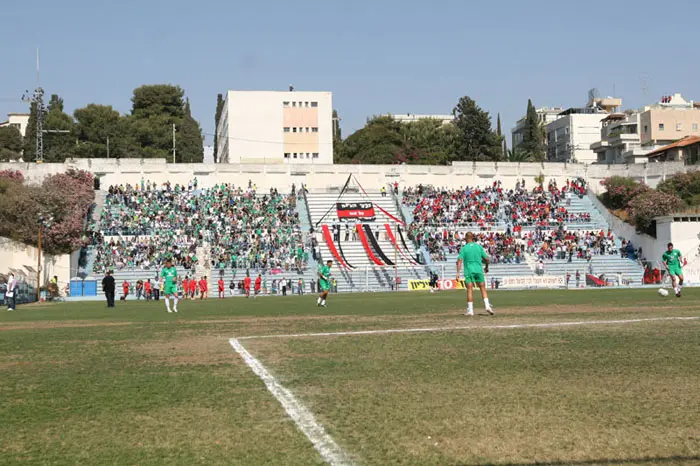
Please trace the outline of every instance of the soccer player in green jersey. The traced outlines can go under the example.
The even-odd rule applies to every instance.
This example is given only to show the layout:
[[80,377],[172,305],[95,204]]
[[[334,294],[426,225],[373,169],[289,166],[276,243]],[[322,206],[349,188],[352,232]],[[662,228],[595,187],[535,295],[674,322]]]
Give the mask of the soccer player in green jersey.
[[474,242],[474,236],[472,232],[466,233],[466,243],[460,250],[457,262],[457,281],[459,281],[459,272],[460,268],[464,263],[464,276],[467,289],[468,309],[466,316],[474,316],[473,303],[473,288],[475,284],[479,287],[485,306],[486,311],[492,316],[494,313],[489,301],[485,285],[485,280],[484,273],[488,273],[489,257],[481,245]]
[[330,286],[330,270],[332,265],[332,261],[328,260],[326,265],[320,268],[318,275],[319,279],[318,282],[319,288],[321,291],[317,301],[317,306],[326,307],[326,299],[329,292]]
[[[662,260],[671,278],[673,289],[677,297],[681,297],[681,291],[684,280],[681,262],[681,258],[682,256],[679,250],[673,248],[673,243],[668,242],[667,251],[662,256]],[[677,278],[678,282],[675,282]]]
[[[177,304],[178,306],[177,287],[177,269],[172,265],[172,261],[169,257],[165,262],[165,266],[161,273],[161,281],[166,307],[168,313],[174,312],[178,313]],[[171,310],[169,299],[172,297],[174,304],[173,310]]]

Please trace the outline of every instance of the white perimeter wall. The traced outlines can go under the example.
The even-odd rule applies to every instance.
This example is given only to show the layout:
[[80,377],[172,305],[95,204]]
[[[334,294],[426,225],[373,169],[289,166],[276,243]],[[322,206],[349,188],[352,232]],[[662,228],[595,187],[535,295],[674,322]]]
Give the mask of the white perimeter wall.
[[247,186],[248,180],[252,180],[262,191],[274,187],[283,192],[288,191],[293,182],[299,187],[303,182],[312,192],[341,187],[351,173],[367,190],[378,190],[387,184],[396,181],[402,186],[415,186],[422,183],[440,187],[455,188],[467,186],[487,186],[500,179],[505,188],[513,188],[517,180],[524,178],[528,186],[533,186],[535,177],[542,174],[546,180],[554,179],[561,184],[567,179],[582,177],[588,180],[592,190],[596,192],[603,191],[600,181],[611,176],[628,176],[647,183],[653,187],[670,175],[688,169],[680,162],[621,165],[592,165],[555,163],[457,162],[450,166],[398,165],[316,165],[210,164],[169,164],[163,159],[77,159],[63,164],[0,163],[0,170],[11,169],[20,170],[28,180],[39,182],[48,174],[62,173],[71,168],[87,170],[100,177],[103,191],[111,184],[139,183],[142,178],[160,183],[166,182],[185,184],[196,177],[203,188],[220,183],[230,183]]
[[[26,282],[36,285],[36,273],[38,257],[38,248],[22,244],[9,239],[0,237],[0,271],[3,273],[9,273],[11,268],[24,271],[27,275]],[[73,256],[77,265],[77,253],[54,256],[42,254],[42,273],[41,277],[42,285],[48,282],[50,278],[55,275],[58,277],[59,287],[62,293],[66,283],[68,283],[72,274],[71,271],[71,256]],[[35,272],[29,272],[24,266],[30,266]]]

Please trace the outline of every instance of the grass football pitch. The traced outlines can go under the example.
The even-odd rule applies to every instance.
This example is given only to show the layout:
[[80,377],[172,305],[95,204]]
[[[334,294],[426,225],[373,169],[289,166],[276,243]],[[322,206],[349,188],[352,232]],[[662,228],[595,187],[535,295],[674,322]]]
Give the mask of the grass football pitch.
[[[117,309],[107,309],[101,301],[21,306],[17,312],[0,311],[0,464],[163,465],[222,464],[404,464],[689,465],[700,462],[700,289],[686,289],[682,298],[658,296],[654,290],[493,291],[491,299],[498,315],[466,317],[464,292],[331,295],[326,309],[316,308],[314,296],[181,302],[179,314],[166,314],[163,302],[117,302]],[[263,377],[251,363],[251,359],[267,372]],[[483,304],[477,299],[476,312],[483,312]],[[231,339],[245,349],[235,351]]]

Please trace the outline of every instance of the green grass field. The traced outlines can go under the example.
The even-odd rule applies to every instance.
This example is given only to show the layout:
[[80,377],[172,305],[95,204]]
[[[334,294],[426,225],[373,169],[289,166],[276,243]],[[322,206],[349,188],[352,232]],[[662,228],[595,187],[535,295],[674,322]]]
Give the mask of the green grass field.
[[[230,338],[308,333],[444,327],[441,331],[240,339],[241,344],[310,412],[354,464],[469,464],[550,465],[639,464],[700,465],[700,320],[659,320],[672,317],[700,317],[700,289],[685,289],[683,299],[657,297],[655,290],[540,291],[491,293],[497,316],[463,317],[465,304],[462,292],[367,294],[330,296],[328,309],[317,309],[314,296],[181,302],[179,314],[166,314],[163,302],[120,302],[110,311],[101,303],[68,303],[19,307],[18,313],[0,311],[0,464],[323,464],[323,458],[265,385],[228,342]],[[565,322],[588,322],[573,326],[531,326]]]

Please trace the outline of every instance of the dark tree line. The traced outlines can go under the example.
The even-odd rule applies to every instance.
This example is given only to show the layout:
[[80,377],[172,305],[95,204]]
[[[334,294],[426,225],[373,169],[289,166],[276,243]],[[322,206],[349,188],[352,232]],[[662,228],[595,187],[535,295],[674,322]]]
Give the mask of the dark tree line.
[[[132,109],[130,114],[123,115],[108,105],[93,103],[75,110],[72,116],[64,112],[63,99],[54,94],[50,98],[43,115],[45,133],[44,138],[44,160],[48,162],[61,162],[69,158],[165,158],[172,162],[173,125],[175,125],[176,162],[190,163],[203,161],[203,135],[199,124],[191,115],[189,101],[180,87],[171,85],[144,85],[134,90],[132,98]],[[33,103],[30,108],[30,117],[24,141],[16,128],[0,128],[0,161],[22,157],[25,161],[36,160],[36,135],[37,107]]]

